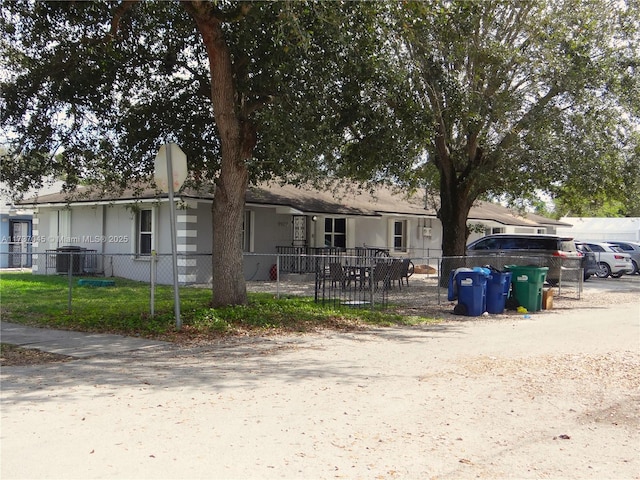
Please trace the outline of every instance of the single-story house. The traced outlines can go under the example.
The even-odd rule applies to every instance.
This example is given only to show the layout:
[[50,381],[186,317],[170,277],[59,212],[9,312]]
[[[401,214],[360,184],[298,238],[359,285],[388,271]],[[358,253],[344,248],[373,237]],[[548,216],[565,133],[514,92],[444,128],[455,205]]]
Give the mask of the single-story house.
[[[394,256],[409,257],[426,263],[441,256],[442,228],[434,210],[425,208],[423,199],[418,195],[409,198],[386,187],[379,188],[373,193],[342,188],[324,190],[271,183],[262,183],[247,190],[243,242],[245,275],[247,279],[266,280],[270,278],[278,254],[282,255],[281,271],[301,273],[307,269],[303,256],[334,249],[350,252],[369,249],[384,249]],[[53,253],[62,249],[81,249],[96,255],[97,260],[88,266],[88,271],[143,280],[149,280],[149,261],[152,250],[159,256],[171,254],[170,211],[167,195],[151,189],[125,191],[118,196],[107,197],[85,192],[70,199],[65,194],[41,195],[31,207],[35,210],[33,221],[34,253]],[[212,194],[183,189],[174,196],[178,206],[176,223],[179,278],[181,284],[207,283],[211,280]],[[481,202],[470,211],[469,224],[484,224],[487,233],[503,232],[552,233],[563,223],[533,215],[521,216],[497,204]],[[56,266],[48,264],[42,255],[34,255],[33,272],[50,273]],[[172,283],[171,269],[158,268],[158,283]],[[115,265],[126,260],[127,267]]]

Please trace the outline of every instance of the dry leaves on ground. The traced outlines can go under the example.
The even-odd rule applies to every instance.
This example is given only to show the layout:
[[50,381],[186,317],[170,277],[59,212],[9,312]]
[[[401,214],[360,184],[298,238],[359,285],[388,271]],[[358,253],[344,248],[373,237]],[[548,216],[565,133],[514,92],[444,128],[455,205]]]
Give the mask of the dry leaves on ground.
[[40,351],[36,349],[25,348],[3,342],[0,346],[0,366],[22,366],[58,362],[64,362],[74,359],[70,356]]

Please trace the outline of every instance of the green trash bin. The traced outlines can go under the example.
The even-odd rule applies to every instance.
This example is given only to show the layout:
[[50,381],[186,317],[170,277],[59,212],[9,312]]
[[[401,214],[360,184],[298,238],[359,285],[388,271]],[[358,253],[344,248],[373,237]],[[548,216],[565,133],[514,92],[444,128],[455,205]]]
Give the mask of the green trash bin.
[[544,282],[548,271],[548,267],[509,265],[504,268],[512,273],[511,282],[513,286],[512,294],[517,299],[518,303],[530,312],[538,311],[542,309],[542,294]]

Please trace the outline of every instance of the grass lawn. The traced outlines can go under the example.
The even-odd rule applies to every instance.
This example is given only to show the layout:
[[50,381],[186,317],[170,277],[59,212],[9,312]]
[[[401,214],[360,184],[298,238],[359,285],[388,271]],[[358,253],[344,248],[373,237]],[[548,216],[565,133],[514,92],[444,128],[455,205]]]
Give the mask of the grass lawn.
[[2,320],[30,325],[84,331],[116,333],[174,340],[227,335],[305,332],[326,328],[335,329],[353,329],[368,325],[413,325],[438,321],[422,317],[407,317],[387,311],[357,309],[316,304],[312,298],[295,296],[275,298],[272,294],[249,294],[249,305],[214,309],[210,307],[211,293],[209,289],[186,287],[180,288],[182,328],[178,333],[175,328],[172,286],[157,286],[155,294],[155,316],[150,316],[150,288],[148,284],[120,278],[115,278],[115,287],[78,286],[78,278],[73,278],[71,310],[69,314],[69,285],[67,276],[33,275],[29,273],[3,273],[0,277],[0,312]]

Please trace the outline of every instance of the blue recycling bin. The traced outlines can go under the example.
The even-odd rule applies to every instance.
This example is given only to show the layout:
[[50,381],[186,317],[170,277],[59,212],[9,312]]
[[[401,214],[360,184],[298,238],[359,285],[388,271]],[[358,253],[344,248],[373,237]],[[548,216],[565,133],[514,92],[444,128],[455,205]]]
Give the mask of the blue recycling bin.
[[500,314],[504,312],[505,307],[511,284],[512,272],[500,272],[492,271],[487,280],[486,305],[486,311],[491,314]]
[[458,299],[458,304],[464,306],[464,315],[471,316],[478,316],[483,314],[486,309],[486,293],[488,273],[485,269],[478,268],[472,269],[458,269],[451,272],[450,276],[448,298],[450,301]]
[[457,274],[461,272],[472,272],[473,270],[469,268],[459,268],[451,271],[450,270],[450,274],[448,284],[448,301],[453,301],[458,299],[458,287],[456,279]]

